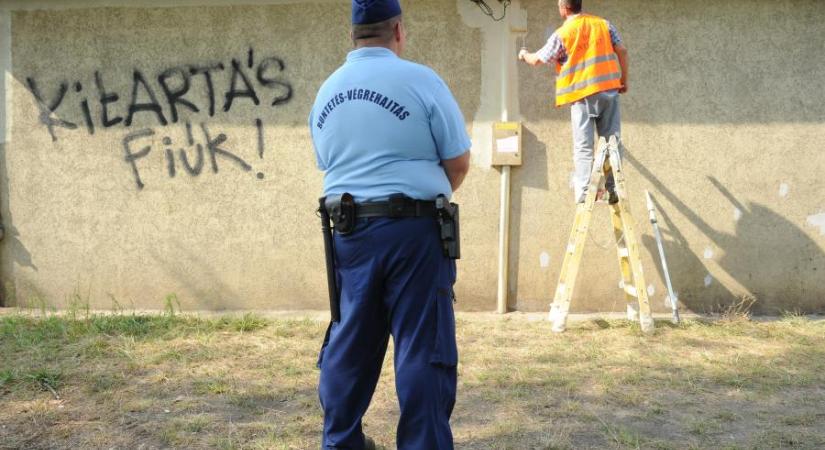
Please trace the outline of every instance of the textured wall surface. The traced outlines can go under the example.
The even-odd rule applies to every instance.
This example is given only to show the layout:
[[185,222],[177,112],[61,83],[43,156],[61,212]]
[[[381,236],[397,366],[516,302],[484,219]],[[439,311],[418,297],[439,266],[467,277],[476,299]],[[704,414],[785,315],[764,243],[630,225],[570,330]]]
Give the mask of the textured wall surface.
[[[11,16],[13,86],[9,111],[13,119],[10,141],[3,150],[2,207],[8,235],[1,247],[3,280],[13,286],[9,303],[37,298],[62,306],[78,297],[96,307],[110,307],[112,297],[125,306],[162,307],[165,295],[175,293],[185,308],[324,308],[327,303],[320,229],[315,214],[322,176],[315,167],[305,119],[320,83],[342,63],[349,48],[349,4],[306,2],[302,4],[160,8],[114,8],[14,11]],[[480,95],[473,58],[456,60],[459,53],[480,54],[475,31],[461,26],[453,4],[445,11],[437,1],[418,2],[408,8],[409,26],[416,43],[407,56],[434,66],[452,86],[466,81],[468,85],[458,96],[464,110],[472,110]]]
[[[321,240],[314,210],[322,179],[315,167],[305,119],[320,83],[342,62],[350,46],[348,1],[278,1],[269,4],[213,1],[168,8],[115,2],[65,2],[69,9],[21,7],[21,2],[0,2],[9,31],[6,88],[3,93],[7,137],[0,153],[0,206],[7,236],[0,247],[0,265],[8,305],[38,299],[56,305],[88,300],[93,307],[162,307],[165,295],[175,293],[185,308],[216,309],[257,308],[320,309],[327,306]],[[825,207],[817,174],[825,164],[819,138],[825,130],[825,90],[821,89],[825,4],[820,1],[589,1],[586,8],[615,22],[631,54],[631,92],[622,98],[626,166],[653,308],[664,311],[665,290],[642,193],[648,188],[657,202],[675,289],[688,308],[702,313],[751,294],[762,312],[825,310]],[[404,4],[410,39],[405,57],[434,67],[454,91],[474,138],[473,170],[456,198],[462,205],[463,254],[457,291],[461,310],[495,309],[499,197],[499,171],[489,166],[489,121],[497,120],[504,92],[511,119],[524,122],[524,166],[513,169],[509,297],[514,310],[545,310],[550,303],[573,217],[569,110],[552,108],[552,71],[514,64],[518,30],[505,39],[503,25],[491,21],[466,0],[407,0]],[[623,310],[624,306],[606,208],[597,210],[572,309],[579,311]],[[560,21],[552,0],[519,0],[508,10],[507,27],[527,29],[526,46],[536,50]],[[508,89],[501,91],[502,66],[509,77]],[[513,57],[502,62],[505,46]]]

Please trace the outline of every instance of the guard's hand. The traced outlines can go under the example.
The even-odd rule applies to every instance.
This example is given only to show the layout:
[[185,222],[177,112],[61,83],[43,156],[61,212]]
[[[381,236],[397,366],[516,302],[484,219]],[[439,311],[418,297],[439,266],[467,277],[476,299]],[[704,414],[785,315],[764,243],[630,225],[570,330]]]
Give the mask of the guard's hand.
[[625,80],[622,82],[622,86],[618,89],[618,91],[620,94],[624,94],[628,92],[629,88],[627,80]]

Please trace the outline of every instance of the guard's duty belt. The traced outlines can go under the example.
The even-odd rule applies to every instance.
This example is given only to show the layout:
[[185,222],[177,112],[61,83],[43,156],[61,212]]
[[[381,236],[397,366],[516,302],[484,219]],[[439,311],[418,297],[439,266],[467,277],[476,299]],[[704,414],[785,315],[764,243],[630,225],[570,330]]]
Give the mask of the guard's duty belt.
[[453,259],[460,259],[459,206],[449,202],[445,195],[439,195],[435,201],[425,201],[412,199],[403,195],[394,195],[384,202],[367,202],[356,204],[352,195],[345,193],[320,198],[318,213],[321,219],[324,242],[329,296],[332,319],[325,336],[324,345],[329,342],[332,323],[340,322],[340,293],[336,273],[333,232],[345,235],[354,232],[358,218],[375,218],[382,217],[395,218],[418,217],[432,217],[438,227],[444,256]]
[[369,202],[359,203],[355,205],[355,219],[366,218],[387,217],[394,218],[417,217],[436,217],[438,213],[436,209],[436,203],[433,201],[425,201],[409,199],[391,200],[384,202]]
[[458,205],[449,202],[445,196],[441,195],[434,201],[415,200],[403,195],[392,195],[387,201],[355,203],[353,196],[348,193],[329,196],[321,199],[322,219],[327,227],[331,220],[334,231],[342,235],[347,235],[355,230],[358,219],[383,217],[392,218],[434,217],[438,224],[445,256],[455,259],[460,258]]

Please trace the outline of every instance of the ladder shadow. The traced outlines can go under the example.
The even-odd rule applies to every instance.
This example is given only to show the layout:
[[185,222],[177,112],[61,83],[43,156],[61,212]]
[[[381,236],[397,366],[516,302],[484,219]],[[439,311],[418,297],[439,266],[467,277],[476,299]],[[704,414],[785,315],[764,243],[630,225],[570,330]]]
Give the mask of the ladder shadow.
[[[712,282],[706,286],[706,280],[708,269],[697,255],[689,250],[689,242],[655,196],[651,193],[651,198],[655,205],[662,235],[662,243],[668,263],[672,285],[681,307],[687,307],[690,311],[702,313],[714,312],[720,309],[719,305],[706,301],[708,297],[718,299],[726,298],[732,299],[734,294],[718,282]],[[642,244],[650,253],[656,270],[661,280],[664,280],[664,274],[659,258],[658,247],[654,236],[647,234],[642,234],[641,238]],[[655,306],[655,299],[650,300]]]
[[[740,214],[733,233],[716,230],[701,215],[702,208],[692,208],[683,201],[654,174],[626,151],[625,158],[658,192],[662,197],[720,250],[720,256],[711,260],[714,267],[710,270],[703,260],[690,249],[690,241],[681,231],[658,199],[654,198],[659,214],[667,226],[662,228],[665,250],[675,290],[679,293],[679,299],[690,309],[697,312],[712,312],[733,304],[743,295],[753,296],[757,301],[753,308],[754,312],[765,314],[776,314],[791,310],[806,313],[816,312],[816,299],[812,297],[825,269],[825,253],[800,227],[763,204],[751,201],[742,202],[725,185],[712,175],[705,177],[719,194],[706,199],[714,202],[725,201],[738,210]],[[647,235],[642,241],[657,262],[657,271],[662,276],[655,239]],[[726,288],[715,278],[728,278],[728,284],[739,286],[731,289]],[[706,277],[712,272],[716,274],[711,281],[710,286],[706,286]]]

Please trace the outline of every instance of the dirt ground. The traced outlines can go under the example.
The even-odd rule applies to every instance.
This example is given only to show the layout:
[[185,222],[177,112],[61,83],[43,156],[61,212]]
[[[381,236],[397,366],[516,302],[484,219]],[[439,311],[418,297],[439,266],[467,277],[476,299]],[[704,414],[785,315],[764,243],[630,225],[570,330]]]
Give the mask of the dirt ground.
[[[763,323],[739,318],[711,322],[693,319],[677,327],[660,321],[653,336],[642,336],[636,325],[616,320],[591,320],[573,325],[565,335],[550,334],[548,323],[531,316],[513,315],[502,318],[481,314],[458,314],[458,331],[460,356],[458,400],[452,421],[457,449],[655,448],[664,449],[705,448],[825,448],[825,321],[793,316]],[[192,317],[168,311],[163,314],[66,314],[37,317],[18,312],[0,315],[0,449],[123,448],[318,449],[322,417],[315,392],[318,374],[314,364],[326,324],[316,318],[267,318],[253,314],[229,317]],[[390,350],[372,405],[365,419],[365,431],[386,448],[394,448],[394,431],[398,415]]]

